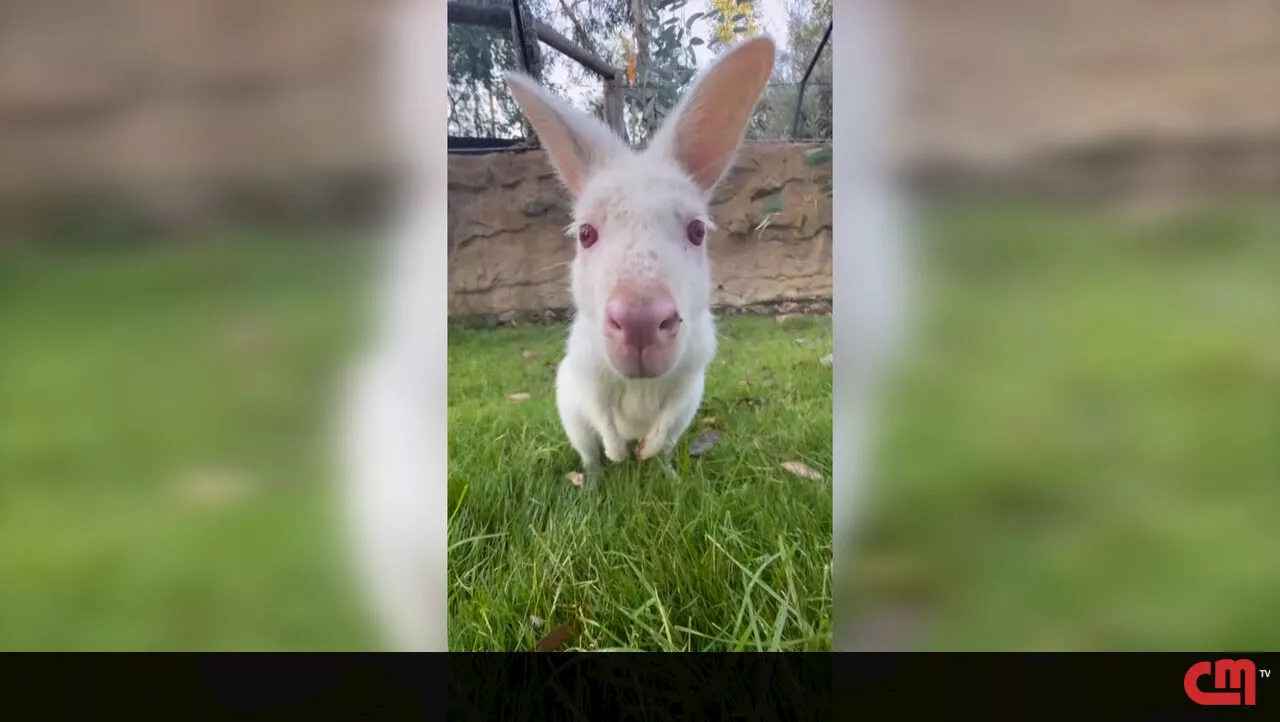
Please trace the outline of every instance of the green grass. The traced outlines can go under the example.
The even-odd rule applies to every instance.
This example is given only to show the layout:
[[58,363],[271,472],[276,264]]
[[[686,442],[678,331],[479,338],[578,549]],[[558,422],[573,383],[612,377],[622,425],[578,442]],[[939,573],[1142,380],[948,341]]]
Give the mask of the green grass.
[[[371,640],[337,558],[326,485],[323,424],[330,415],[328,392],[349,340],[358,303],[358,249],[320,242],[291,243],[267,234],[225,234],[184,247],[66,252],[7,249],[0,263],[0,650],[283,650],[368,649]],[[203,477],[222,487],[226,500],[190,498],[187,479]]]
[[[577,463],[555,422],[548,365],[559,359],[556,330],[457,333],[451,340],[451,643],[454,648],[528,649],[550,628],[580,619],[578,646],[693,649],[828,645],[831,608],[873,629],[901,611],[920,625],[896,646],[941,649],[1214,649],[1280,647],[1280,256],[1280,212],[1237,207],[1149,222],[1126,222],[1096,212],[986,203],[952,207],[929,219],[923,250],[928,282],[918,343],[895,385],[859,548],[836,551],[835,585],[828,581],[830,484],[791,477],[777,463],[794,457],[830,474],[828,368],[819,364],[827,331],[816,322],[780,326],[771,320],[725,323],[725,353],[712,372],[705,411],[726,431],[723,442],[702,459],[678,458],[687,480],[678,485],[635,463],[609,469],[598,489],[578,490],[563,478]],[[167,248],[0,249],[0,650],[369,649],[374,642],[340,568],[327,494],[325,429],[334,374],[352,345],[364,295],[365,248],[286,233],[228,233]],[[207,470],[233,474],[241,492],[221,502],[184,499],[184,478]]]
[[[794,319],[780,325],[772,318],[725,319],[720,326],[721,353],[709,372],[702,411],[675,454],[679,482],[667,478],[656,464],[634,461],[608,466],[599,483],[578,489],[565,476],[581,466],[560,428],[554,405],[554,367],[563,351],[564,329],[537,327],[498,331],[451,330],[449,342],[450,506],[450,650],[530,650],[552,627],[576,623],[580,632],[567,648],[715,651],[736,650],[829,650],[831,645],[831,368],[820,361],[831,349],[830,319]],[[689,457],[687,445],[700,431],[716,428],[722,440],[704,456]],[[794,459],[824,473],[821,481],[791,475],[780,466]],[[510,402],[509,394],[530,393],[528,401]]]
[[1259,649],[1280,647],[1280,377],[1280,214],[1273,209],[1225,208],[1165,220],[1125,221],[1090,214],[1004,206],[952,209],[935,220],[924,271],[927,285],[917,345],[901,373],[885,424],[881,462],[861,544],[838,569],[837,608],[858,624],[875,627],[882,615],[908,613],[919,628],[888,646],[953,650],[1098,650]]

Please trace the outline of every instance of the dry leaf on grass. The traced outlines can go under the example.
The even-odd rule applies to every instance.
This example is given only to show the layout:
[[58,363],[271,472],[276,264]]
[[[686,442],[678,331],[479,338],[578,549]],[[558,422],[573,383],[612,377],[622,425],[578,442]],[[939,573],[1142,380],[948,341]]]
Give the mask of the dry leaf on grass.
[[909,650],[920,637],[926,625],[926,619],[921,610],[905,608],[899,609],[888,608],[874,610],[864,613],[863,617],[852,630],[852,634],[844,638],[839,646],[840,651],[857,652],[888,652]]
[[701,433],[691,442],[688,453],[692,457],[696,457],[705,453],[714,447],[719,441],[723,434],[720,430],[714,429],[709,429]]
[[782,314],[775,317],[776,323],[782,324],[788,321],[792,317],[787,314]]
[[530,394],[523,392],[512,394],[507,397],[508,401],[515,403],[525,401],[530,399]]
[[175,497],[180,503],[200,507],[211,507],[222,506],[238,500],[246,494],[249,486],[248,481],[242,474],[227,470],[202,470],[185,475],[176,482],[174,490]]
[[707,416],[709,417],[705,417],[700,421],[704,425],[714,425],[716,422],[716,418],[712,416]]
[[522,356],[526,359],[530,359],[534,358],[537,354],[534,350],[530,349],[526,349],[522,351]]
[[545,622],[540,618],[536,616],[530,616],[529,619],[530,624],[533,629],[539,629],[543,626]]
[[569,642],[576,635],[576,623],[572,623],[555,628],[547,634],[536,646],[535,651],[540,652],[548,652],[555,651]]
[[238,320],[228,325],[223,332],[223,341],[226,347],[236,353],[246,353],[263,350],[276,340],[278,335],[275,328],[269,323],[262,319],[256,318],[248,318]]
[[582,488],[585,482],[585,476],[580,472],[576,471],[572,471],[565,476],[575,487]]
[[787,461],[782,463],[782,467],[789,472],[800,477],[816,480],[822,479],[822,473],[802,462],[798,461]]

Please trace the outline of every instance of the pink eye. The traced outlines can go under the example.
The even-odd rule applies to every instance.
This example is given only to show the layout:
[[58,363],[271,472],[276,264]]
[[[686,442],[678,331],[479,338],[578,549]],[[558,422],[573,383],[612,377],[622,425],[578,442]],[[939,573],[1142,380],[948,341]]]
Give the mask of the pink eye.
[[598,232],[595,227],[589,224],[583,224],[579,229],[579,239],[581,246],[585,249],[589,248],[597,242],[598,238]]
[[696,246],[700,246],[704,241],[706,233],[706,229],[704,223],[699,220],[692,220],[687,227],[687,237],[690,243]]

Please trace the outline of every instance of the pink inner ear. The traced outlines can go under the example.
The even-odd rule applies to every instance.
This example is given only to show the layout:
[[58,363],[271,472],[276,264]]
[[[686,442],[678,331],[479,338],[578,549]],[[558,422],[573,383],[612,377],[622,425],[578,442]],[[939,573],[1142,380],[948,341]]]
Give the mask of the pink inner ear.
[[680,117],[675,131],[676,157],[689,175],[704,189],[709,189],[717,183],[732,160],[741,142],[753,111],[773,70],[775,47],[771,40],[761,38],[744,44],[723,59],[699,84]]
[[583,141],[575,136],[567,119],[563,118],[556,109],[540,97],[538,93],[516,82],[509,81],[508,85],[519,106],[533,127],[570,193],[577,197],[585,183],[588,167],[591,161],[591,150],[585,146]]

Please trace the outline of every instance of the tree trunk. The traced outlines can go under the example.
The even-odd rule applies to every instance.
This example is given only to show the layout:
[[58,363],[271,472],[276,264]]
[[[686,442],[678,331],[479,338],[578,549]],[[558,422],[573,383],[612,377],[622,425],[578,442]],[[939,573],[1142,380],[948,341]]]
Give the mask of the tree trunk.
[[603,115],[606,122],[624,142],[629,142],[624,116],[624,100],[626,88],[626,77],[616,77],[612,79],[603,81],[604,94],[603,101]]
[[632,18],[634,39],[636,44],[637,65],[642,68],[647,68],[650,58],[649,37],[647,23],[649,11],[648,0],[630,0],[630,13]]
[[[636,67],[637,86],[634,96],[638,98],[642,109],[647,103],[649,97],[654,91],[646,87],[648,82],[641,82],[650,68],[650,39],[648,30],[649,0],[629,0],[637,62]],[[642,112],[640,112],[640,122],[641,132],[646,136],[651,136],[656,126],[656,119]]]

